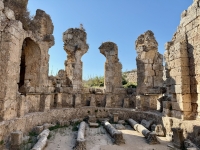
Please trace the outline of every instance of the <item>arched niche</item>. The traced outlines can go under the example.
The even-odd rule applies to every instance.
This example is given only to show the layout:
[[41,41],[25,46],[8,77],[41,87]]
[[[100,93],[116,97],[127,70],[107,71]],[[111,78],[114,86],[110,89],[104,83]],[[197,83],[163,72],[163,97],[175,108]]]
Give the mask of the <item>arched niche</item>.
[[18,86],[19,92],[23,94],[24,93],[26,92],[26,88],[29,87],[33,87],[35,88],[39,86],[40,75],[41,57],[41,51],[39,45],[30,38],[29,37],[24,39],[21,51],[21,55],[20,70]]

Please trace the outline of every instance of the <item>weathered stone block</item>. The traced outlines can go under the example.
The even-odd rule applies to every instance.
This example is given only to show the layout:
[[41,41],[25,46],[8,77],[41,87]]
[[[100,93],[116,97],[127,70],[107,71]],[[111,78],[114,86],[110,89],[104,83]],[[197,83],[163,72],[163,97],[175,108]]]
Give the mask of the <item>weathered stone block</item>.
[[168,109],[163,108],[163,112],[162,112],[164,116],[169,117],[171,117],[171,111],[172,110]]
[[163,108],[167,109],[171,109],[172,107],[171,101],[163,101]]
[[173,102],[170,104],[172,104],[172,108],[173,110],[184,111],[188,111],[186,112],[192,111],[192,108],[191,103],[181,103]]
[[119,115],[118,113],[113,113],[113,122],[118,122],[119,121],[119,117],[118,119]]
[[112,105],[112,95],[108,94],[107,96],[106,94],[106,106],[104,107],[111,107]]
[[170,116],[180,119],[185,120],[190,119],[190,116],[191,112],[186,112],[174,110],[172,110],[171,113],[172,115]]
[[6,17],[7,15],[7,18],[11,20],[15,20],[15,16],[13,11],[7,7],[6,6],[4,10]]
[[175,85],[175,93],[182,94],[189,94],[190,92],[190,86],[186,85]]
[[4,8],[4,4],[2,0],[0,2],[0,10],[1,12]]
[[44,130],[44,126],[37,126],[34,128],[34,132],[37,134],[39,134]]
[[176,94],[176,99],[178,103],[190,103],[191,101],[191,94]]
[[89,118],[88,117],[88,122],[91,122],[96,123],[97,119],[96,120],[96,116],[88,116]]
[[180,75],[182,76],[176,76],[175,81],[176,84],[183,85],[190,85],[190,76],[184,76]]
[[21,143],[22,145],[23,139],[23,133],[20,131],[15,131],[17,132],[12,132],[11,135],[11,150],[12,148],[17,150],[21,149],[20,148]]
[[129,108],[129,100],[131,99],[127,98],[124,98],[123,104],[123,108]]
[[76,94],[75,97],[75,101],[74,106],[75,108],[80,107],[81,107],[81,94]]

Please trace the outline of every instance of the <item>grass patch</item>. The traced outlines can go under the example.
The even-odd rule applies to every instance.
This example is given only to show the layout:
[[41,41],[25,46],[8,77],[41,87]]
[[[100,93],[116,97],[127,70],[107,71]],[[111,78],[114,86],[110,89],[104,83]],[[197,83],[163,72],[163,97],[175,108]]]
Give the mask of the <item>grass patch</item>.
[[49,129],[50,131],[61,128],[65,128],[69,126],[66,125],[62,126],[58,124],[52,127],[49,127]]
[[73,128],[72,126],[72,131],[78,131],[79,127],[78,129],[78,125],[81,123],[79,121],[72,124]]
[[38,136],[38,135],[35,131],[31,131],[30,133],[29,131],[29,136]]
[[4,143],[4,141],[2,139],[0,142],[0,145],[3,145]]

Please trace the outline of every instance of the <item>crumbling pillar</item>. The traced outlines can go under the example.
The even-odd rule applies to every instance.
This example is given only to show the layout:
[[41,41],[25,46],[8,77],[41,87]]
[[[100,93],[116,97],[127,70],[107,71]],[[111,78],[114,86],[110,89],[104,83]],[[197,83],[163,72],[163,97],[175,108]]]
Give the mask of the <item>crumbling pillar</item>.
[[118,54],[118,48],[116,44],[112,42],[104,42],[106,43],[102,43],[102,44],[99,48],[101,53],[106,57],[104,77],[104,84],[105,92],[108,93],[112,93],[115,88],[121,88],[122,86],[122,71],[121,73],[122,66],[120,62],[119,63]]
[[137,96],[138,94],[137,101],[139,102],[136,102],[138,106],[136,106],[142,110],[149,109],[157,109],[157,100],[161,93],[161,88],[163,85],[163,78],[162,80],[163,74],[163,57],[158,51],[158,44],[156,40],[152,31],[148,31],[143,34],[139,36],[135,43],[138,56],[137,57]]
[[125,142],[121,131],[119,131],[112,126],[108,121],[104,121],[103,124],[105,128],[114,140],[115,144],[120,145],[120,144],[124,144]]
[[151,132],[142,125],[138,123],[132,119],[128,119],[129,124],[134,128],[132,129],[134,129],[140,133],[142,133],[145,137],[146,138],[148,143],[151,144],[157,144],[161,143],[157,140],[156,133]]
[[85,134],[86,124],[83,120],[83,122],[81,122],[79,128],[77,138],[76,145],[74,149],[75,150],[86,150],[86,145]]
[[89,47],[87,43],[86,42],[86,36],[87,36],[86,32],[82,29],[75,28],[71,28],[69,29],[63,33],[63,36],[64,48],[67,53],[67,59],[65,63],[65,67],[67,78],[70,80],[73,87],[73,91],[75,92],[77,91],[81,91],[82,87],[82,64],[81,57],[87,52]]

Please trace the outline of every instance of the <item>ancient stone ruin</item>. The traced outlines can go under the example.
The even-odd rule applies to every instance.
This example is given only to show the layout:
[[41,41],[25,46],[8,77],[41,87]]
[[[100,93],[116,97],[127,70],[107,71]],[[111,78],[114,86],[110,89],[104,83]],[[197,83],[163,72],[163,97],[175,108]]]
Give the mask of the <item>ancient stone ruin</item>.
[[[166,43],[165,48],[164,58],[165,68],[163,65],[163,55],[158,52],[158,43],[152,31],[147,31],[140,35],[135,43],[135,48],[137,52],[137,88],[123,88],[122,83],[122,65],[119,60],[117,43],[109,42],[105,42],[99,47],[100,53],[106,56],[104,80],[104,88],[89,88],[83,87],[82,78],[82,69],[83,63],[80,58],[88,51],[89,47],[87,43],[87,34],[83,27],[67,29],[63,34],[64,49],[67,54],[67,59],[65,62],[65,70],[60,70],[57,76],[48,76],[49,66],[49,56],[48,51],[50,47],[54,45],[53,31],[54,27],[50,16],[43,11],[38,9],[35,16],[32,20],[27,17],[27,6],[28,0],[0,0],[0,99],[0,148],[16,150],[20,149],[25,145],[29,147],[28,149],[42,149],[46,146],[48,139],[51,134],[50,129],[72,125],[79,129],[76,143],[74,145],[74,149],[86,149],[89,135],[85,130],[88,128],[99,127],[101,122],[105,131],[114,142],[120,146],[127,144],[126,136],[123,130],[128,128],[132,131],[134,129],[142,136],[144,136],[149,144],[156,144],[163,143],[157,138],[160,136],[164,137],[173,143],[170,147],[177,148],[196,148],[200,147],[200,92],[199,88],[200,76],[199,60],[200,44],[199,40],[200,34],[200,0],[194,0],[192,5],[181,14],[181,21],[171,41]],[[30,140],[35,143],[26,145],[26,141],[30,141],[29,135],[34,131],[38,136]],[[82,122],[78,127],[76,121]]]

